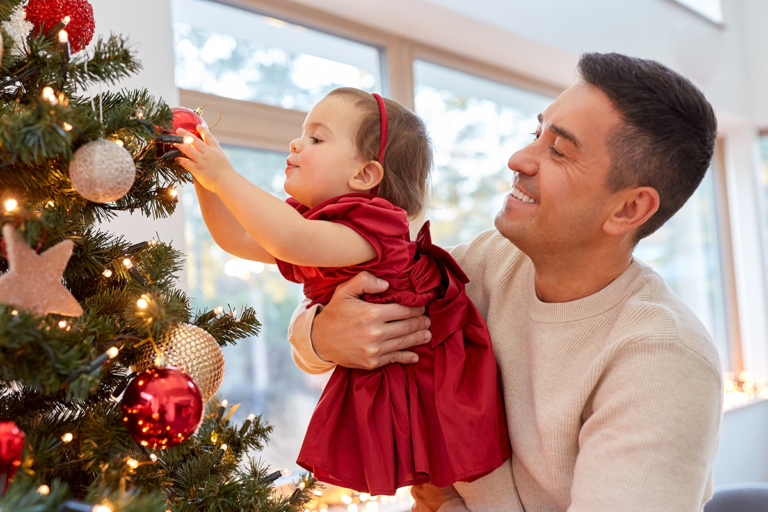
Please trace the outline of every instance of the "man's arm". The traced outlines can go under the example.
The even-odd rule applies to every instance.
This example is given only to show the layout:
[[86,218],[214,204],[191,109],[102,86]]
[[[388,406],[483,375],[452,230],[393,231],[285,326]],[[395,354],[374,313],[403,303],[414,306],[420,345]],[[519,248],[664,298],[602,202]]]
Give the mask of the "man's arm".
[[289,332],[289,340],[292,346],[294,360],[301,369],[310,373],[323,373],[333,368],[336,364],[350,368],[372,369],[391,363],[412,364],[418,361],[416,354],[406,349],[429,342],[431,334],[428,330],[429,320],[424,314],[424,307],[409,307],[398,304],[373,304],[358,299],[364,293],[381,293],[387,289],[388,283],[366,272],[362,272],[337,288],[330,302],[319,312],[314,308],[302,311],[306,304],[300,305],[294,316]]
[[700,355],[692,351],[676,340],[644,340],[628,345],[622,349],[596,389],[579,435],[580,450],[576,462],[569,512],[606,512],[620,510],[627,512],[646,512],[664,510],[680,512],[700,512],[708,496],[708,485],[719,437],[723,392],[719,371]]

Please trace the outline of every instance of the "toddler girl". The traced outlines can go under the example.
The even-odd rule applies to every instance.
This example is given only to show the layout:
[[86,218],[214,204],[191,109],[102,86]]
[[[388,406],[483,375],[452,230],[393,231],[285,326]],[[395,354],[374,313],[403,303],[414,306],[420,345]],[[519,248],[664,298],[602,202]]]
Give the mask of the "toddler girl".
[[193,175],[204,219],[216,242],[228,253],[251,260],[277,264],[286,279],[304,284],[305,295],[315,303],[327,304],[337,286],[364,270],[390,283],[386,293],[362,297],[370,302],[425,306],[431,321],[431,343],[413,348],[420,358],[416,365],[391,364],[371,371],[336,367],[315,408],[297,462],[320,480],[370,494],[394,495],[397,488],[428,482],[440,487],[479,478],[501,465],[511,455],[496,364],[487,327],[463,289],[469,280],[448,253],[431,243],[427,222],[415,242],[410,241],[408,217],[415,218],[424,208],[427,178],[432,164],[430,144],[422,120],[398,103],[355,89],[343,88],[332,91],[308,112],[301,137],[291,142],[284,188],[291,197],[285,203],[252,184],[236,172],[209,131],[199,126],[202,140],[183,130],[177,132],[194,142],[177,146],[187,158],[178,160]]

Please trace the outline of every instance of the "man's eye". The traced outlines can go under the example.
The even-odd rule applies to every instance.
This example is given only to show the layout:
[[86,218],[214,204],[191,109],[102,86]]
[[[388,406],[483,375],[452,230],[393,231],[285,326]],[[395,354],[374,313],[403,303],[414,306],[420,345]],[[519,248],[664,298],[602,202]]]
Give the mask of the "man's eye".
[[559,157],[563,156],[561,153],[556,150],[554,146],[551,146],[550,148],[551,152],[554,156]]
[[533,132],[530,134],[534,136],[534,140],[537,140],[540,136],[541,135],[537,132]]

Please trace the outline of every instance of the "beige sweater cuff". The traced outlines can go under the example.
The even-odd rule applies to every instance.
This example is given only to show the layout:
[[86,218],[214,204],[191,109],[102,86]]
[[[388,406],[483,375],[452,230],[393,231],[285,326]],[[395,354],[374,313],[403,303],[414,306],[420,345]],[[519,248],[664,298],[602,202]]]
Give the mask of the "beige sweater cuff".
[[288,339],[292,347],[292,354],[295,364],[303,371],[310,374],[320,374],[325,373],[331,370],[335,367],[334,363],[323,360],[316,353],[312,344],[311,337],[312,325],[315,317],[322,309],[322,305],[317,304],[308,309],[306,307],[309,303],[308,299],[303,300],[294,312],[291,323],[288,330]]
[[448,500],[441,505],[437,512],[470,512],[466,507],[465,503],[462,498],[456,497]]

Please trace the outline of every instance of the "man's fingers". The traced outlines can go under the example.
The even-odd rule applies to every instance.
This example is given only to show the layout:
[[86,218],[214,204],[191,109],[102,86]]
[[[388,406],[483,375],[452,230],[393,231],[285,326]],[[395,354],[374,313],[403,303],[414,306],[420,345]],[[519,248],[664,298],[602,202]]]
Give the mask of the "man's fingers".
[[350,280],[338,286],[334,294],[334,298],[338,293],[341,298],[356,298],[365,293],[375,294],[385,291],[388,287],[388,283],[378,278],[367,272],[361,272]]
[[386,322],[394,322],[424,315],[425,311],[425,307],[410,307],[395,303],[383,305],[380,310],[382,320]]
[[[419,338],[424,338],[426,334],[430,338],[432,336],[427,334],[431,324],[429,318],[425,316],[418,316],[418,317],[392,322],[386,324],[382,333],[383,338],[391,341],[397,338],[401,338],[410,336],[417,333]],[[412,344],[403,344],[390,350],[399,350],[420,344],[418,340],[411,340]]]
[[418,356],[416,353],[405,351],[401,351],[399,352],[392,352],[388,354],[384,355],[380,357],[376,366],[377,368],[385,365],[394,363],[405,364],[413,364],[418,362]]

